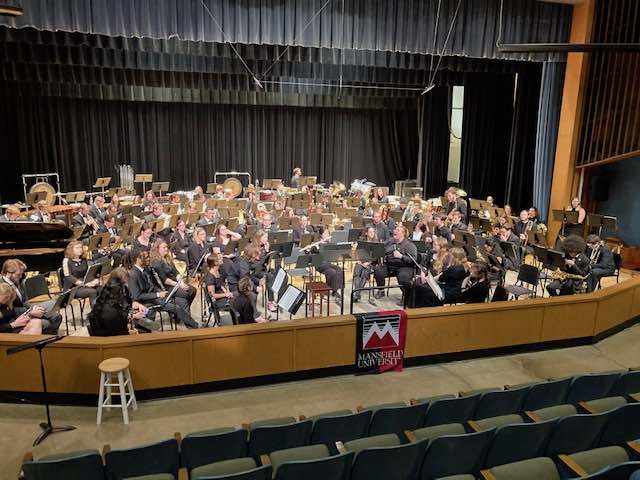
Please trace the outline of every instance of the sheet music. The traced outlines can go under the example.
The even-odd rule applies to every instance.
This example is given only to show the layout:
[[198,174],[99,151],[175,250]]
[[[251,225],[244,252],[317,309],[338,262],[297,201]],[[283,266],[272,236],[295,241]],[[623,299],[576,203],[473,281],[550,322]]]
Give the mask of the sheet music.
[[280,268],[277,272],[271,287],[272,292],[276,294],[279,292],[286,279],[287,275],[284,269]]
[[301,296],[305,295],[301,290],[291,285],[289,285],[283,295],[278,299],[278,305],[288,312],[294,314],[292,310],[296,305]]
[[438,283],[432,275],[430,271],[427,276],[427,283],[439,300],[443,300],[444,298],[444,294],[441,288]]

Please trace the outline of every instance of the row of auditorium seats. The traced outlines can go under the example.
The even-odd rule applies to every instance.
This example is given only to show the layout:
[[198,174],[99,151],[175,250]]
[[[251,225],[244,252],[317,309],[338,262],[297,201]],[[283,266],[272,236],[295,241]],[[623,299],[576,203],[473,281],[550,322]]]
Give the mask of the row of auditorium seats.
[[[640,370],[594,374],[517,386],[412,400],[411,405],[402,403],[360,407],[356,413],[346,410],[300,419],[290,417],[265,420],[242,426],[209,430],[130,450],[105,450],[103,459],[98,451],[78,452],[26,461],[22,469],[27,480],[47,480],[55,478],[95,478],[120,479],[152,474],[151,480],[187,477],[194,479],[217,478],[248,479],[274,477],[279,479],[300,478],[338,479],[353,478],[426,479],[460,475],[471,479],[482,470],[487,478],[530,478],[507,476],[505,464],[518,462],[514,467],[533,472],[553,466],[559,478],[590,474],[605,466],[635,460],[640,450],[640,404],[636,402],[640,388]],[[92,474],[79,474],[79,469],[91,468]],[[533,478],[548,478],[539,472]]]

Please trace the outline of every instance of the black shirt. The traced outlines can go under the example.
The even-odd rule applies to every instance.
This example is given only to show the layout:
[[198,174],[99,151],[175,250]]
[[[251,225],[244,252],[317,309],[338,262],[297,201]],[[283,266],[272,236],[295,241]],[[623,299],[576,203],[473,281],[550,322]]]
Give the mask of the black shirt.
[[232,308],[237,312],[239,316],[238,320],[240,324],[244,324],[255,323],[255,312],[252,300],[248,296],[240,294],[233,299],[232,304]]
[[207,288],[213,285],[214,289],[214,293],[219,294],[224,293],[223,291],[224,279],[220,271],[219,276],[215,277],[212,273],[208,272],[207,273],[204,278],[204,283]]
[[199,261],[201,260],[204,255],[211,252],[209,246],[205,243],[201,245],[195,242],[193,242],[188,248],[188,266],[189,270],[194,270],[200,261],[200,263],[200,270],[203,271],[203,268],[206,267],[206,260]]
[[63,274],[64,278],[63,285],[65,290],[74,287],[77,282],[81,282],[83,281],[88,269],[88,263],[86,259],[73,260],[66,257],[63,261]]

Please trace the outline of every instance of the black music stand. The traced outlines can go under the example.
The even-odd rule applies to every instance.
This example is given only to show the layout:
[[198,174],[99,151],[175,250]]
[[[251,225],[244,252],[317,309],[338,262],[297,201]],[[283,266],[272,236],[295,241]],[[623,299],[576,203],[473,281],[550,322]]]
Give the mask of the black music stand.
[[33,443],[34,447],[38,445],[51,434],[68,431],[75,430],[75,426],[53,426],[51,420],[49,400],[47,388],[45,371],[42,353],[42,350],[49,344],[63,339],[65,337],[56,335],[37,341],[9,348],[6,351],[7,356],[26,350],[35,349],[38,351],[40,364],[41,376],[46,414],[47,421],[39,424],[40,428],[43,430],[38,436]]
[[345,261],[352,258],[352,248],[351,243],[342,244],[326,244],[322,246],[323,248],[319,255],[328,261],[340,261],[342,273],[343,284],[340,290],[341,294],[340,311],[340,315],[344,314],[344,290],[346,282],[345,279]]

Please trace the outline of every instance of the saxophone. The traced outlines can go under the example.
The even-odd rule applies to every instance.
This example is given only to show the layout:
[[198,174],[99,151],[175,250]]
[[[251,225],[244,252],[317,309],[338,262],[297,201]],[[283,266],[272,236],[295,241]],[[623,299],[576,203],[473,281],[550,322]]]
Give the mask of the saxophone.
[[586,276],[579,275],[566,272],[563,271],[558,268],[554,271],[550,273],[551,278],[562,281],[569,280],[578,280],[582,281],[586,280]]

